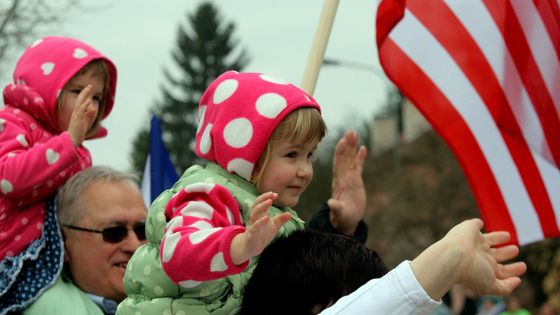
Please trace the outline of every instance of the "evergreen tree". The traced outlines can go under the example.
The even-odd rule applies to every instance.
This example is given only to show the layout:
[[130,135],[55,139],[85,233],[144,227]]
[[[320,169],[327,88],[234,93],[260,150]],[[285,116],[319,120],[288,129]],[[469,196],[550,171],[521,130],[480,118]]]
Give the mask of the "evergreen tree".
[[[216,7],[209,2],[201,4],[192,15],[187,15],[188,26],[179,26],[178,31],[177,45],[172,53],[173,59],[177,66],[177,71],[164,71],[167,84],[162,87],[163,99],[155,104],[152,110],[162,120],[163,140],[170,154],[171,159],[180,174],[193,164],[200,161],[194,153],[195,135],[198,119],[198,102],[203,92],[212,81],[222,73],[228,70],[241,70],[249,62],[245,49],[235,49],[238,42],[233,36],[235,25],[231,22],[223,22]],[[134,171],[141,175],[148,154],[149,124],[137,133],[133,143],[132,162]]]

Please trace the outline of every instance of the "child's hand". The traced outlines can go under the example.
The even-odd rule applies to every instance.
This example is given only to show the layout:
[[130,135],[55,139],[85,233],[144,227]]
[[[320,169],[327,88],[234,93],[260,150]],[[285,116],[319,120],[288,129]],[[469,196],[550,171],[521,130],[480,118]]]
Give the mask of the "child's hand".
[[76,99],[76,101],[70,120],[68,127],[68,132],[75,147],[80,145],[84,140],[92,124],[97,117],[98,107],[94,106],[92,98],[93,94],[93,87],[90,84],[81,91]]
[[330,219],[332,226],[342,233],[350,236],[354,235],[356,228],[363,217],[366,206],[366,196],[362,173],[364,162],[368,152],[364,146],[359,145],[359,139],[357,133],[349,130],[337,143],[333,157],[333,169],[332,196],[328,201],[328,205],[331,210],[330,215]]
[[233,263],[237,265],[241,264],[253,257],[259,255],[264,249],[276,236],[281,228],[291,217],[291,213],[283,213],[271,218],[268,214],[269,207],[272,206],[274,200],[278,197],[277,193],[268,192],[257,197],[253,206],[250,221],[250,225],[244,233],[239,234],[233,239],[231,247],[231,255]]

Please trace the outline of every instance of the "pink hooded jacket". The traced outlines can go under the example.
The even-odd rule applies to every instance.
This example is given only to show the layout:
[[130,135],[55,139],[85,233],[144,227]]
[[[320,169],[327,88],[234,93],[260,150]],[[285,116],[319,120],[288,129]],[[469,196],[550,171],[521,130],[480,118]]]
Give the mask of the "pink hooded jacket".
[[[80,69],[93,60],[100,59],[105,61],[109,70],[109,89],[103,118],[109,115],[113,106],[116,87],[117,71],[112,61],[90,46],[77,40],[63,37],[45,37],[28,47],[17,63],[13,77],[15,84],[6,85],[3,94],[5,107],[0,110],[0,260],[7,256],[15,256],[25,250],[27,246],[40,237],[44,222],[44,203],[47,198],[53,197],[58,189],[69,177],[92,164],[89,151],[83,146],[75,148],[67,132],[59,129],[56,113],[57,99],[62,89]],[[104,137],[108,132],[102,128],[94,137]]]

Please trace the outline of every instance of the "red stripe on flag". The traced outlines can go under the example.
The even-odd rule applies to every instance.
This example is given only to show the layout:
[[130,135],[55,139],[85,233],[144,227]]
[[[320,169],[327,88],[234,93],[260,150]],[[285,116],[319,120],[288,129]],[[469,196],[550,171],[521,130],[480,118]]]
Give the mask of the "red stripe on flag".
[[[537,212],[543,233],[546,237],[557,236],[559,232],[553,208],[538,168],[533,158],[529,147],[524,138],[523,134],[500,85],[489,63],[475,41],[455,15],[443,2],[437,1],[422,2],[410,0],[408,9],[430,32],[447,51],[473,86],[485,104],[499,128],[500,133],[505,142],[522,179],[533,205]],[[492,211],[487,208],[482,211]],[[438,12],[437,16],[432,12]]]
[[393,0],[391,1],[385,1],[381,2],[379,6],[377,11],[376,22],[376,40],[378,47],[381,47],[382,41],[387,38],[388,34],[393,27],[401,20],[404,14],[405,5],[407,0]]
[[546,140],[556,165],[560,165],[560,142],[557,138],[560,133],[560,120],[556,113],[555,107],[551,97],[546,89],[546,85],[543,79],[536,63],[532,55],[522,29],[509,2],[504,0],[484,0],[485,5],[492,16],[505,41],[507,47],[513,59],[525,87],[541,122]]
[[560,19],[560,13],[558,5],[556,1],[552,0],[533,0],[533,1],[546,28],[549,35],[549,38],[555,48],[556,56],[560,60],[560,27],[559,23]]
[[465,173],[473,191],[476,199],[481,208],[481,215],[488,231],[506,230],[512,234],[512,242],[518,243],[517,233],[495,178],[477,142],[468,126],[453,106],[445,96],[426,74],[389,38],[381,38],[379,52],[381,63],[388,76],[417,107],[429,121],[452,149],[459,161]]

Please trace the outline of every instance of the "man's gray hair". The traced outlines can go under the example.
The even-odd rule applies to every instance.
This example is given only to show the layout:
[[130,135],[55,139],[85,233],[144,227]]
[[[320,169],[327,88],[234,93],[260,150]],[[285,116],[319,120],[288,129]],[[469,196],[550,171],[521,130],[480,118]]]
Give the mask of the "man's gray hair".
[[94,182],[110,182],[127,183],[134,187],[138,188],[138,177],[129,173],[118,171],[112,168],[105,166],[94,166],[81,171],[70,178],[59,190],[56,199],[56,203],[59,220],[62,224],[74,224],[79,220],[86,209],[87,205],[84,205],[81,201],[81,196],[83,192],[88,186]]

